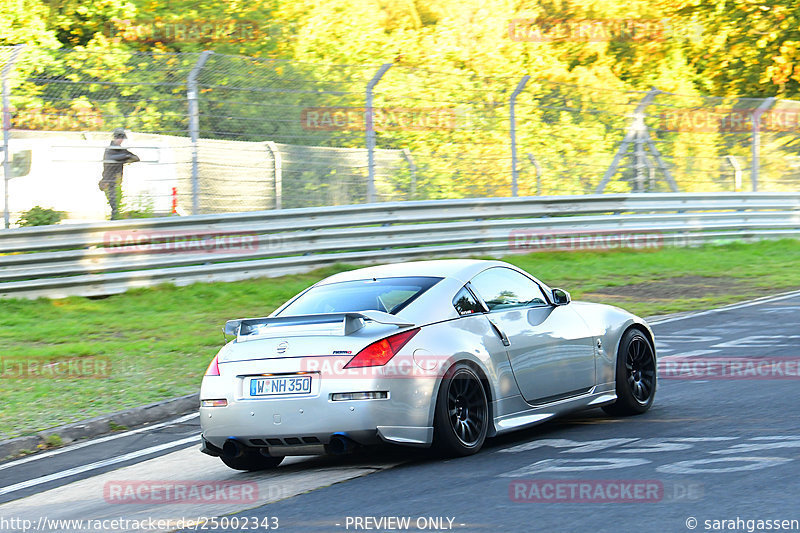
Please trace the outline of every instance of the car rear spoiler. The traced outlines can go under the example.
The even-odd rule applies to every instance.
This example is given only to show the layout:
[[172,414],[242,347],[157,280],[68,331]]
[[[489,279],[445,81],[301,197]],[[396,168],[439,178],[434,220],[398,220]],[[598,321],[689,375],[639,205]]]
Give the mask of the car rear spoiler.
[[227,321],[223,330],[225,335],[235,335],[239,338],[249,335],[265,326],[297,326],[317,324],[332,324],[341,323],[341,335],[350,335],[363,328],[367,320],[382,324],[394,325],[401,328],[415,325],[410,322],[402,320],[395,316],[381,311],[367,310],[369,311],[334,313],[326,313],[305,315],[251,318],[231,320]]

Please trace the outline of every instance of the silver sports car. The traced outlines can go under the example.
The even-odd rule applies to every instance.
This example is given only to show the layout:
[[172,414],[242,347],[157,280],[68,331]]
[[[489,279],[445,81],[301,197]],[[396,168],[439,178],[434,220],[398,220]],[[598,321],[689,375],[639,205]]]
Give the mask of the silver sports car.
[[500,261],[442,260],[375,266],[338,274],[320,281],[288,301],[268,317],[231,320],[225,324],[225,334],[235,336],[213,359],[203,379],[200,396],[203,450],[236,470],[258,470],[277,466],[284,456],[347,452],[355,447],[382,441],[420,447],[433,446],[448,456],[476,453],[488,437],[533,425],[566,413],[597,406],[614,415],[643,414],[653,402],[657,380],[653,333],[644,320],[620,309],[606,305],[570,301],[567,291],[552,288],[518,268]]

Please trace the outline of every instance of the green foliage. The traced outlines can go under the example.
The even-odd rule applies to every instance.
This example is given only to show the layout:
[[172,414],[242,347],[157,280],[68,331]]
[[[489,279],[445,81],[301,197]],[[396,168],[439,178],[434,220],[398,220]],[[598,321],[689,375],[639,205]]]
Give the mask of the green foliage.
[[50,7],[40,0],[16,0],[0,2],[0,45],[9,45],[24,44],[55,48],[59,46],[56,34],[49,19]]
[[51,225],[59,223],[66,215],[66,213],[48,208],[44,208],[40,206],[35,206],[22,214],[17,222],[20,227]]
[[701,39],[685,43],[686,55],[690,60],[695,82],[701,90],[717,95],[738,94],[757,96],[779,96],[785,98],[796,98],[800,93],[800,64],[797,59],[800,46],[800,12],[796,2],[789,0],[767,0],[750,2],[739,0],[683,0],[676,12],[685,21],[693,20],[702,26]]
[[63,440],[60,435],[54,433],[49,435],[44,439],[44,443],[46,447],[58,447],[63,444]]
[[128,426],[120,424],[117,423],[112,420],[110,420],[108,424],[111,431],[126,431],[129,429]]
[[141,194],[134,198],[128,198],[120,186],[118,190],[118,194],[120,198],[120,208],[121,218],[129,219],[148,218],[156,216],[154,212],[154,203],[152,198],[144,194]]
[[[707,105],[700,94],[797,97],[800,92],[800,12],[790,0],[751,2],[723,0],[536,0],[510,1],[332,0],[300,3],[295,0],[254,0],[250,2],[118,0],[20,0],[0,5],[0,44],[30,43],[42,46],[34,60],[20,66],[25,77],[38,79],[14,88],[15,123],[38,128],[36,108],[66,118],[71,129],[108,129],[122,123],[131,130],[180,134],[187,131],[185,79],[203,49],[214,51],[200,77],[200,137],[334,147],[364,147],[362,131],[314,131],[300,128],[300,110],[309,106],[364,107],[364,86],[380,63],[394,64],[378,87],[375,106],[452,108],[459,118],[453,131],[379,131],[377,148],[409,149],[415,158],[418,199],[505,194],[509,192],[508,98],[522,75],[532,75],[517,108],[520,195],[537,190],[529,152],[543,165],[542,194],[573,194],[593,191],[617,147],[640,93],[654,87],[683,96],[649,109],[653,131],[659,130],[658,114],[668,109]],[[744,137],[660,132],[657,140],[683,190],[730,190],[730,181],[719,163],[724,155],[749,156]],[[562,38],[514,39],[519,19],[542,31],[554,22],[600,21],[651,25],[646,33],[626,35],[624,30],[608,29],[601,39]],[[287,170],[287,197],[331,198],[336,202],[360,201],[341,185],[341,173],[333,176],[320,169]],[[776,184],[791,172],[785,160],[797,150],[778,135],[763,142]],[[607,191],[629,192],[634,170],[626,168]],[[393,175],[389,189],[400,190],[410,179]],[[98,82],[81,86],[82,96],[63,79]],[[719,105],[742,106],[747,103],[733,99]],[[53,51],[61,45],[71,53]]]
[[[83,2],[79,0],[17,0],[0,6],[0,44],[28,43],[55,48],[60,46],[105,52],[126,50],[198,52],[207,49],[220,53],[334,63],[379,63],[391,60],[398,64],[445,66],[481,74],[534,75],[541,78],[602,86],[646,89],[654,85],[668,91],[686,91],[692,82],[702,89],[720,93],[796,95],[800,89],[800,70],[795,61],[800,35],[800,14],[791,0],[752,2],[720,0],[632,0],[621,4],[608,0],[538,0],[510,3],[504,0],[423,2],[419,0],[332,0],[312,3],[289,0],[255,0],[247,3],[204,0],[174,0],[163,3],[144,0]],[[639,39],[610,31],[610,38],[593,41],[570,39],[522,42],[509,39],[509,22],[521,18],[548,21],[649,21],[658,26],[656,32]]]

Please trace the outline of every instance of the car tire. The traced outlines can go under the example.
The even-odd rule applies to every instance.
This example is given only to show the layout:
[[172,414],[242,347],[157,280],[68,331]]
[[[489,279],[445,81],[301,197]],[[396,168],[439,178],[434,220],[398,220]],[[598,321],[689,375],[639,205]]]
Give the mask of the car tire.
[[623,336],[620,342],[616,365],[616,389],[617,399],[614,403],[601,407],[606,413],[616,416],[627,416],[641,414],[647,411],[653,403],[657,386],[657,367],[654,349],[647,337],[639,329],[629,329]]
[[230,458],[223,456],[219,456],[223,463],[230,468],[243,471],[258,471],[276,468],[282,461],[285,457],[277,457],[262,455],[259,450],[248,449],[238,457]]
[[441,383],[435,408],[433,448],[439,453],[446,456],[455,457],[471,455],[479,451],[484,443],[488,431],[489,415],[487,396],[482,382],[474,370],[468,365],[458,364],[447,372]]

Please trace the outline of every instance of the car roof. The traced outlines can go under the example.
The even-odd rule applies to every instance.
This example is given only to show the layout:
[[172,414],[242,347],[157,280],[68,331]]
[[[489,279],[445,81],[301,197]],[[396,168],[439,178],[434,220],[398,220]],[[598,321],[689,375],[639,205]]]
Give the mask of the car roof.
[[422,276],[449,278],[458,280],[465,283],[481,271],[493,266],[514,267],[505,262],[494,260],[451,259],[445,260],[415,261],[373,266],[336,274],[320,281],[318,285],[375,278]]

